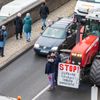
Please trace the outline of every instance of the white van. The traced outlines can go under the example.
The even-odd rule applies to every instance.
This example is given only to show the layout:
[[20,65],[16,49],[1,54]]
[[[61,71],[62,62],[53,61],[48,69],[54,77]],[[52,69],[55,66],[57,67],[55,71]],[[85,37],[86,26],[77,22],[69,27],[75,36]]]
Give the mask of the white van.
[[86,16],[88,13],[88,12],[96,9],[100,9],[100,0],[78,0],[76,4],[76,6],[74,12],[78,15],[82,16]]

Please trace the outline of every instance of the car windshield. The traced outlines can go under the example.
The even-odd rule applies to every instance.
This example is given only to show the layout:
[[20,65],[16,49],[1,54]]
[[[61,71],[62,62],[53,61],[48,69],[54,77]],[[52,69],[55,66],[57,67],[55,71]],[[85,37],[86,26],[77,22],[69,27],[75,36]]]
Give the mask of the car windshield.
[[100,3],[100,0],[78,0],[81,1],[92,2],[96,3]]
[[58,28],[60,29],[56,28],[49,27],[44,31],[45,32],[41,35],[47,37],[56,38],[60,39],[65,38],[66,34],[65,35],[65,31],[66,30],[62,29]]

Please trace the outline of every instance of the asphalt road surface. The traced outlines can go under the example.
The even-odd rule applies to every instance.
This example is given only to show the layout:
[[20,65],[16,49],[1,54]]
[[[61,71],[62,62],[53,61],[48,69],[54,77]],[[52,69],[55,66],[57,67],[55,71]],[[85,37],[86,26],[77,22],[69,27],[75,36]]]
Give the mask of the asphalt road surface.
[[[91,95],[91,85],[87,83],[83,82],[81,84],[79,89],[75,89],[62,87],[58,87],[53,91],[46,91],[48,90],[43,91],[48,85],[48,81],[46,75],[44,73],[44,67],[46,62],[46,58],[44,57],[35,56],[34,52],[31,50],[29,50],[29,51],[12,63],[4,69],[0,71],[0,95],[2,95],[14,97],[16,98],[19,94],[20,95],[22,96],[22,100],[31,100],[40,93],[42,94],[37,97],[37,100],[92,100],[90,99]],[[99,100],[100,100],[100,88],[99,90]]]

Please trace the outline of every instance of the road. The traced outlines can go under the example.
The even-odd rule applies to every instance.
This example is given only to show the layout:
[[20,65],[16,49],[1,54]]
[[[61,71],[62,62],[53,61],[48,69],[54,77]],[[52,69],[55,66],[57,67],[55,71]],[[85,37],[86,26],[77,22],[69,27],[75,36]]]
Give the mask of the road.
[[[44,73],[44,67],[46,62],[46,58],[44,57],[35,56],[34,52],[31,50],[28,51],[28,52],[23,55],[15,61],[9,65],[4,69],[0,71],[0,95],[2,95],[14,97],[16,98],[19,94],[20,95],[22,96],[22,100],[32,100],[33,96],[34,97],[41,91],[46,87],[48,86],[48,81],[46,75]],[[50,92],[51,91],[46,91],[37,98],[37,100],[90,100],[90,98],[91,86],[87,83],[81,83],[81,85],[79,89],[74,89],[62,87],[57,87],[54,91]],[[100,100],[100,88],[99,90],[99,100]]]

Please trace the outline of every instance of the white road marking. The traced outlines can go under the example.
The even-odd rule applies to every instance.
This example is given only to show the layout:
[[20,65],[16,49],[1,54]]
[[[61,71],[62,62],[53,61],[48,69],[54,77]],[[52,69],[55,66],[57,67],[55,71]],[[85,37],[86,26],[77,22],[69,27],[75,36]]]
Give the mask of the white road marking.
[[35,100],[47,90],[50,86],[49,84],[47,87],[46,87],[34,97],[33,98],[32,100]]

